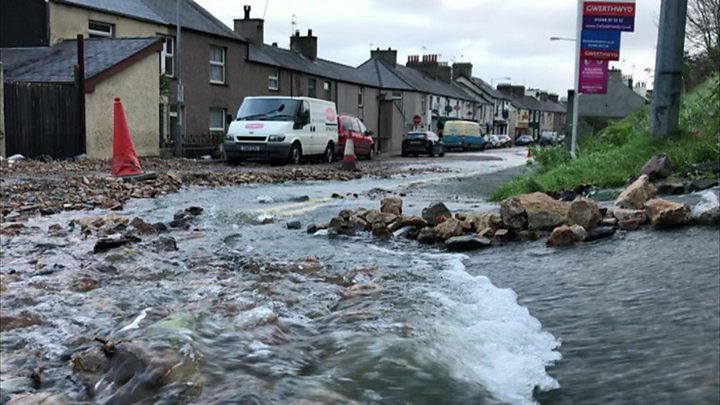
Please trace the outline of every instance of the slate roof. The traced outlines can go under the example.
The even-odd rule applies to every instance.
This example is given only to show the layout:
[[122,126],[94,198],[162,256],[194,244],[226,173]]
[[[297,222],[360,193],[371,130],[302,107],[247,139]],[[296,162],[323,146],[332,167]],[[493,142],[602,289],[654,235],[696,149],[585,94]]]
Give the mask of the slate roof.
[[356,68],[357,70],[367,75],[374,86],[388,89],[412,91],[415,89],[393,72],[392,68],[390,67],[380,59],[376,58],[371,58]]
[[354,83],[362,85],[375,85],[371,76],[365,72],[360,71],[351,66],[346,65],[318,58],[312,60],[297,52],[269,45],[264,45],[260,46],[252,44],[248,44],[248,60],[252,62],[283,68],[315,76],[346,82]]
[[481,103],[492,104],[492,101],[489,96],[487,96],[484,94],[479,94],[472,88],[468,86],[462,82],[456,82],[452,84],[456,86],[476,100],[474,101]]
[[[67,40],[51,47],[33,48],[0,48],[0,60],[3,64],[5,81],[36,82],[69,83],[74,82],[74,67],[77,61],[77,45],[75,40]],[[87,80],[114,66],[158,42],[157,38],[99,38],[85,40],[85,71]]]
[[[164,25],[172,26],[176,25],[176,2],[168,0],[53,0],[59,3],[85,8]],[[192,0],[182,0],[181,11],[181,28],[187,29],[233,39],[244,39],[199,5]]]
[[506,93],[501,92],[494,88],[489,84],[480,78],[477,77],[473,77],[472,80],[475,84],[492,97],[498,99],[507,100],[512,99],[505,94]]

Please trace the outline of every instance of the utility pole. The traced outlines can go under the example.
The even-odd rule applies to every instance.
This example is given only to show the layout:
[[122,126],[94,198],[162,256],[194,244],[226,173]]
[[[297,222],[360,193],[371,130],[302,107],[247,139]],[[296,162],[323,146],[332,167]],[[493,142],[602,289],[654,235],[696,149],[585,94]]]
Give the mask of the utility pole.
[[177,9],[176,14],[176,67],[175,71],[177,82],[176,106],[177,112],[177,123],[176,130],[173,137],[173,156],[177,158],[182,157],[182,144],[184,137],[184,127],[183,123],[184,119],[184,88],[181,77],[181,22],[180,18],[181,14],[181,4],[183,0],[176,0]]
[[652,137],[658,139],[663,138],[677,130],[679,126],[679,117],[682,86],[682,76],[683,54],[685,35],[685,28],[687,12],[687,0],[662,0],[660,13],[655,68],[655,76],[650,127]]
[[581,40],[582,30],[583,12],[582,10],[583,0],[577,0],[576,34],[575,41],[576,45],[575,50],[574,87],[574,94],[572,108],[571,141],[570,139],[570,153],[573,159],[576,159],[577,138],[579,115],[579,78],[580,62]]

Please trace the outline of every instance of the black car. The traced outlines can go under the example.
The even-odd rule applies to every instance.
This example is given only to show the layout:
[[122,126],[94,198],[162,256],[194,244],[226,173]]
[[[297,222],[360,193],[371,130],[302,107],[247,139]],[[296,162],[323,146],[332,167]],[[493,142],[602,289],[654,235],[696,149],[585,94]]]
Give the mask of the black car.
[[426,154],[431,157],[436,155],[441,157],[444,156],[445,151],[445,147],[438,135],[430,131],[423,132],[409,132],[402,143],[402,156],[405,157],[409,155],[417,156],[420,154]]
[[524,146],[531,145],[535,144],[533,139],[530,135],[524,134],[526,135],[522,135],[515,140],[515,145],[520,146]]

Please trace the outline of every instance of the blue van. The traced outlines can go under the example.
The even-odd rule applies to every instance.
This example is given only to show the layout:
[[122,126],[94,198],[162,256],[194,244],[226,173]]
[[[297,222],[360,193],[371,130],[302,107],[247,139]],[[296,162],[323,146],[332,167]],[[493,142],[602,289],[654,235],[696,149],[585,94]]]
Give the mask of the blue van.
[[470,121],[453,120],[445,122],[444,126],[442,139],[445,146],[446,150],[455,149],[460,149],[464,151],[473,150],[483,150],[485,142],[480,132],[480,128],[478,123]]

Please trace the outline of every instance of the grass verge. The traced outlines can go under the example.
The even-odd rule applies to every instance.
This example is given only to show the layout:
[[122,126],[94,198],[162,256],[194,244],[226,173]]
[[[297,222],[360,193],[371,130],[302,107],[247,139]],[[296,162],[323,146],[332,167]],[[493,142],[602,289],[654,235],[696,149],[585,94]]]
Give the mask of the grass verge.
[[610,125],[598,136],[590,138],[579,146],[577,159],[573,160],[562,146],[532,150],[539,167],[535,171],[514,178],[497,189],[489,198],[493,201],[499,201],[515,195],[539,191],[548,193],[557,192],[587,184],[602,188],[623,186],[630,177],[638,175],[640,168],[655,153],[666,153],[670,158],[676,172],[683,173],[696,163],[717,162],[720,158],[720,100],[713,91],[720,83],[719,78],[713,77],[689,93],[682,99],[680,119],[681,131],[663,140],[653,140],[649,134],[649,120],[650,106],[646,106],[627,117]]

